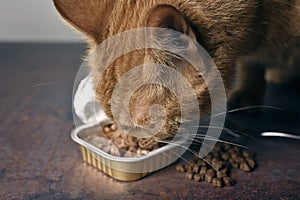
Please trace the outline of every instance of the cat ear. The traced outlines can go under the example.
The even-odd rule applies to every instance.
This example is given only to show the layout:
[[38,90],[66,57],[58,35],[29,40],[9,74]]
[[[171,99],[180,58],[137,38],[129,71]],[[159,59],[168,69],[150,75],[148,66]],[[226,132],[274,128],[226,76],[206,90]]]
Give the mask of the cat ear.
[[97,43],[99,43],[100,39],[101,32],[101,27],[104,27],[105,20],[98,19],[101,15],[101,11],[102,1],[96,0],[59,0],[53,0],[55,6],[58,11],[62,17],[64,19],[75,28],[80,31],[84,33],[88,38]]
[[168,5],[158,5],[150,11],[147,21],[147,26],[150,27],[169,28],[187,35],[194,39],[196,39],[195,33],[193,32],[192,28],[185,18],[175,7]]

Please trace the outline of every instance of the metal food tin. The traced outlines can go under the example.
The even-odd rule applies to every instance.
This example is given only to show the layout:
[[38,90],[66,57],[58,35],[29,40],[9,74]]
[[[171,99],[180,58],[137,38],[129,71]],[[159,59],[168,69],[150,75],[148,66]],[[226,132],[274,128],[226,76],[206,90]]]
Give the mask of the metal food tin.
[[169,165],[178,159],[186,150],[182,145],[187,142],[188,138],[186,134],[182,134],[181,136],[177,136],[173,139],[172,143],[159,148],[139,157],[120,157],[111,155],[102,150],[87,142],[81,139],[89,135],[96,134],[105,137],[105,136],[100,125],[96,125],[83,125],[77,128],[72,131],[71,136],[74,141],[79,144],[80,149],[83,160],[89,164],[97,168],[106,174],[118,180],[125,181],[132,181],[137,180],[153,172],[163,168]]

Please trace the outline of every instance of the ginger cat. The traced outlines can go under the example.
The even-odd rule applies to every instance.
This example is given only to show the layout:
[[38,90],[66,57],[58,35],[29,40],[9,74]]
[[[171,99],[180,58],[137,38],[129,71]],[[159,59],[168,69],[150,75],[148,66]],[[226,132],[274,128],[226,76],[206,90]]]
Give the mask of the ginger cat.
[[[118,33],[140,27],[154,27],[169,28],[185,34],[198,41],[212,57],[220,72],[225,85],[229,101],[233,107],[255,104],[261,104],[264,93],[266,80],[276,82],[288,82],[292,76],[297,77],[300,73],[298,65],[300,54],[300,0],[159,0],[54,0],[54,4],[62,17],[76,29],[82,32],[86,37],[91,49],[93,49],[104,40]],[[136,127],[147,122],[149,107],[152,103],[158,103],[164,105],[167,112],[167,122],[163,129],[151,140],[155,141],[165,139],[172,136],[180,123],[180,109],[175,97],[168,91],[161,88],[154,87],[150,85],[140,89],[135,93],[130,105],[130,112]],[[132,52],[117,59],[104,73],[104,79],[95,85],[99,102],[109,117],[113,118],[111,111],[110,99],[117,79],[134,66],[143,64],[145,52]],[[188,77],[197,96],[201,112],[209,114],[210,106],[209,94],[199,75],[191,72],[187,66]],[[91,72],[97,74],[97,58],[91,62]],[[160,61],[159,55],[152,55],[152,61]]]

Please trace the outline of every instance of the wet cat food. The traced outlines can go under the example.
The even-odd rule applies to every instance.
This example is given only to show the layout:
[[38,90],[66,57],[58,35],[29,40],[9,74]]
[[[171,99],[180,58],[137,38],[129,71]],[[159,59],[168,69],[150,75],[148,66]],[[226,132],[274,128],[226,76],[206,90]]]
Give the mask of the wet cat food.
[[122,157],[138,157],[147,154],[151,151],[159,148],[159,146],[158,145],[154,145],[149,148],[146,149],[142,147],[139,141],[135,138],[127,135],[118,130],[117,126],[114,124],[110,125],[108,125],[103,127],[103,133],[104,133],[106,137],[95,135],[84,137],[83,139],[91,144],[112,155]]

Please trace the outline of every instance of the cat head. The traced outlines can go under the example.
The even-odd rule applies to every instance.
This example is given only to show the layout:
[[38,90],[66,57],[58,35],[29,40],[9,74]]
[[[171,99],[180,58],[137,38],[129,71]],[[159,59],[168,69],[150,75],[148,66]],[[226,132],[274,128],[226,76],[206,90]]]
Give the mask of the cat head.
[[[253,32],[249,25],[254,22],[256,16],[251,12],[256,9],[254,0],[247,2],[237,2],[232,0],[220,1],[201,1],[193,0],[189,1],[179,0],[91,0],[54,0],[54,4],[63,18],[86,37],[92,52],[106,39],[122,32],[138,28],[147,27],[165,28],[180,32],[203,46],[217,65],[227,92],[229,91],[234,81],[235,71],[235,59],[247,49],[251,48],[251,45],[246,46],[247,42]],[[112,111],[111,97],[119,79],[130,70],[137,66],[149,63],[165,64],[177,70],[180,68],[181,73],[187,78],[196,96],[201,114],[209,114],[211,109],[211,100],[207,85],[198,71],[184,60],[173,56],[163,51],[146,49],[133,51],[121,56],[105,69],[101,80],[95,82],[96,93],[97,99],[109,117],[114,118]],[[165,124],[152,139],[162,140],[172,137],[182,122],[180,104],[176,95],[163,86],[155,84],[148,84],[138,88],[130,98],[129,109],[130,117],[134,127],[149,125],[150,121],[149,110],[153,104],[164,105],[166,120]],[[90,59],[91,71],[97,80],[97,75],[100,67],[96,52]],[[153,70],[140,70],[140,78],[145,79],[153,75]],[[166,77],[175,84],[174,77]],[[119,96],[120,104],[122,104],[122,96]],[[125,126],[127,119],[122,119]]]

